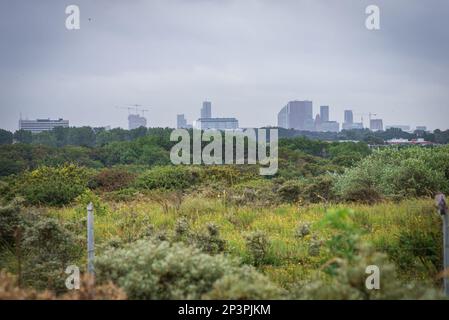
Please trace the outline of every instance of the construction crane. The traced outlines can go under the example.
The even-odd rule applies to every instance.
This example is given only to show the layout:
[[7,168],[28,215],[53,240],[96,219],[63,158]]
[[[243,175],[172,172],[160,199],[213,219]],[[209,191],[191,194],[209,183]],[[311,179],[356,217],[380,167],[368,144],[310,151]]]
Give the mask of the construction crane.
[[137,104],[133,104],[135,105],[121,106],[115,107],[121,109],[126,109],[128,110],[128,114],[131,114],[131,111],[134,110],[135,110],[136,114],[139,114],[137,113],[142,112],[142,116],[144,117],[146,111],[147,112],[151,110],[140,108],[144,106]]

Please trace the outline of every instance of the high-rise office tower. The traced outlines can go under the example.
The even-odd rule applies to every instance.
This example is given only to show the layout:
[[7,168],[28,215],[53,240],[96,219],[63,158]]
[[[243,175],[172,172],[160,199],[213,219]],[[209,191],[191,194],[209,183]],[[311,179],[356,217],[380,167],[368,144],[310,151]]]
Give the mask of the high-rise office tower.
[[187,126],[187,121],[184,114],[178,114],[177,117],[177,128],[179,129],[186,128]]
[[314,131],[313,108],[312,101],[290,101],[287,105],[282,108],[278,114],[278,126],[283,128],[290,129],[303,130],[307,130]]
[[212,118],[211,107],[211,102],[207,101],[204,101],[202,105],[201,112],[201,118]]
[[320,106],[320,116],[321,122],[328,122],[329,120],[329,106]]
[[345,110],[344,113],[344,123],[349,124],[353,124],[353,111],[351,110]]

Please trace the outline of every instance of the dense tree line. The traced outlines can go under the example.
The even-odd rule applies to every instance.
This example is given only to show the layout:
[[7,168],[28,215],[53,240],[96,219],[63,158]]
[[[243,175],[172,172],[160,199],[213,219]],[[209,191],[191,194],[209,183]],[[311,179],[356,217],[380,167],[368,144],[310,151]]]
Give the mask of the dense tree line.
[[[87,127],[56,128],[52,131],[33,134],[31,132],[20,130],[13,133],[6,130],[0,129],[0,145],[18,143],[42,145],[53,147],[75,146],[88,147],[101,147],[113,142],[132,141],[145,136],[154,136],[167,141],[172,129],[168,128],[151,128],[149,129],[142,127],[132,130],[128,130],[117,128],[110,130],[106,130],[103,128],[93,128]],[[386,140],[395,138],[412,139],[423,138],[427,141],[443,144],[449,143],[449,130],[442,131],[437,129],[433,132],[416,131],[412,133],[405,132],[400,129],[392,128],[385,131],[373,132],[367,129],[359,130],[343,130],[340,132],[317,132],[290,130],[279,128],[279,138],[291,138],[301,136],[316,140],[332,141],[351,140],[360,141],[370,144],[384,144]]]
[[408,140],[412,139],[423,138],[427,141],[443,144],[449,144],[449,130],[442,131],[437,129],[433,133],[422,131],[416,131],[412,133],[405,132],[400,129],[395,128],[391,128],[384,131],[379,131],[373,132],[368,129],[343,130],[340,132],[320,132],[300,131],[291,129],[289,130],[280,128],[279,131],[279,137],[290,138],[300,136],[304,136],[313,139],[331,141],[351,140],[364,142],[368,144],[375,145],[384,144],[385,141],[397,138],[408,139]]

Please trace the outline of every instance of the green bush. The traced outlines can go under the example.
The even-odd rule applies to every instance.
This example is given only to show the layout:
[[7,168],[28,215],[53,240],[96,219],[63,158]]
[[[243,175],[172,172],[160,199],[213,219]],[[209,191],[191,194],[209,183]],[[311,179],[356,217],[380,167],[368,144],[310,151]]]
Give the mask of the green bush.
[[251,267],[243,266],[238,273],[230,274],[225,275],[214,283],[212,290],[203,296],[204,299],[223,300],[261,300],[280,299],[285,293],[280,288],[273,284],[263,275],[254,271]]
[[218,226],[213,223],[209,223],[206,225],[207,233],[201,233],[196,236],[196,244],[203,252],[211,254],[215,254],[220,253],[225,251],[226,245],[226,241],[221,238],[220,235]]
[[75,199],[75,203],[77,204],[77,208],[76,209],[79,215],[81,215],[85,214],[87,207],[92,202],[95,215],[103,216],[103,215],[107,214],[108,210],[108,207],[104,204],[102,202],[99,196],[95,194],[95,193],[88,189],[87,189]]
[[94,189],[98,189],[109,192],[124,189],[128,187],[133,183],[135,179],[135,175],[127,170],[116,168],[107,168],[109,169],[104,169],[94,176],[89,183],[89,186]]
[[[255,270],[240,266],[239,262],[221,255],[213,256],[203,253],[198,249],[179,243],[171,244],[165,241],[147,241],[141,240],[121,248],[109,250],[96,259],[96,265],[97,279],[100,284],[111,280],[125,290],[130,299],[199,299],[207,297],[212,298],[227,298],[231,299],[245,297],[251,299],[263,295],[267,298],[277,298],[276,293],[271,283],[263,277],[258,278],[263,281],[259,285],[259,293],[249,290],[250,286],[254,287],[253,281],[256,277]],[[238,289],[237,284],[231,285],[226,277],[232,275],[237,276],[241,281]]]
[[354,167],[349,169],[343,174],[337,177],[334,190],[341,199],[347,201],[357,201],[372,202],[377,201],[383,198],[396,199],[400,199],[411,196],[414,197],[431,196],[438,192],[449,192],[449,186],[448,178],[449,169],[449,149],[445,147],[429,149],[417,147],[397,150],[395,149],[387,149],[373,153],[372,155],[364,159]]
[[68,204],[81,194],[86,189],[89,176],[87,170],[73,165],[68,165],[54,168],[44,166],[32,171],[24,173],[19,179],[17,187],[17,192],[23,195],[26,200],[31,204],[36,205],[45,205],[60,206]]
[[331,201],[335,199],[335,195],[333,189],[335,180],[333,176],[329,175],[321,175],[314,178],[309,179],[303,183],[303,187],[301,192],[300,197],[304,202],[315,203],[326,202]]
[[66,226],[51,218],[40,217],[25,229],[21,246],[21,251],[23,252],[22,279],[24,284],[39,289],[44,289],[53,290],[58,293],[66,291],[65,282],[66,277],[65,270],[68,266],[77,263],[83,252],[82,240],[74,235]]
[[[336,259],[335,263],[338,267],[335,275],[331,277],[324,275],[319,279],[296,285],[296,287],[290,291],[293,299],[332,300],[396,300],[403,299],[407,300],[420,299],[443,299],[444,297],[440,291],[433,288],[430,284],[413,282],[403,283],[398,277],[394,266],[388,260],[386,255],[378,253],[366,247],[361,246],[358,250],[360,254],[356,256],[350,261],[343,259]],[[380,275],[380,289],[374,289],[370,290],[366,286],[367,275],[366,268],[372,265],[379,267]]]
[[234,204],[239,205],[250,205],[254,207],[263,207],[275,205],[280,202],[276,192],[277,186],[271,180],[261,179],[257,178],[252,180],[246,181],[233,186],[232,188],[225,190],[229,190],[228,194],[225,194],[228,200]]
[[264,264],[268,255],[270,246],[270,242],[266,233],[262,231],[256,231],[248,234],[245,238],[246,242],[246,246],[252,258],[254,265],[258,266]]
[[165,166],[161,167],[156,167],[144,173],[138,178],[137,183],[139,187],[146,189],[184,190],[198,183],[200,179],[200,174],[199,169],[193,167],[179,166]]
[[[60,292],[65,290],[64,281],[66,277],[64,272],[66,267],[77,262],[82,253],[82,240],[74,235],[66,225],[40,214],[24,210],[17,201],[6,207],[0,207],[0,253],[4,261],[0,261],[0,266],[13,269],[17,273],[22,285],[42,289],[54,290]],[[7,263],[13,261],[12,265]]]
[[281,200],[285,202],[296,202],[298,201],[302,191],[303,185],[302,181],[296,180],[288,180],[281,185],[277,191],[277,193]]
[[12,204],[4,207],[0,207],[0,242],[2,246],[6,245],[10,247],[14,246],[16,237],[16,230],[23,224],[22,218],[20,215],[20,207]]

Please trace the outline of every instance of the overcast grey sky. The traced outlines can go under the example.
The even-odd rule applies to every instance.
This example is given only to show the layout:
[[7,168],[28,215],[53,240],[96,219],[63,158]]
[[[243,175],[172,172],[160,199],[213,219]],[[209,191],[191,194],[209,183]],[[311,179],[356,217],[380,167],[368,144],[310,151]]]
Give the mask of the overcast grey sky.
[[[330,105],[332,119],[342,122],[344,109],[351,108],[357,113],[377,113],[387,124],[426,125],[431,128],[449,128],[449,0],[334,0],[137,0],[131,1],[107,0],[84,1],[0,0],[0,127],[16,131],[20,112],[27,118],[68,118],[72,125],[127,127],[127,112],[114,107],[135,104],[150,105],[149,126],[175,126],[176,114],[185,113],[189,122],[199,117],[201,101],[211,99],[213,116],[236,116],[243,127],[275,125],[278,110],[290,100],[313,100],[315,114],[321,104]],[[381,30],[371,32],[365,28],[365,8],[371,4],[379,5],[381,15]],[[71,4],[79,5],[81,13],[81,30],[70,31],[65,28],[65,7]]]

